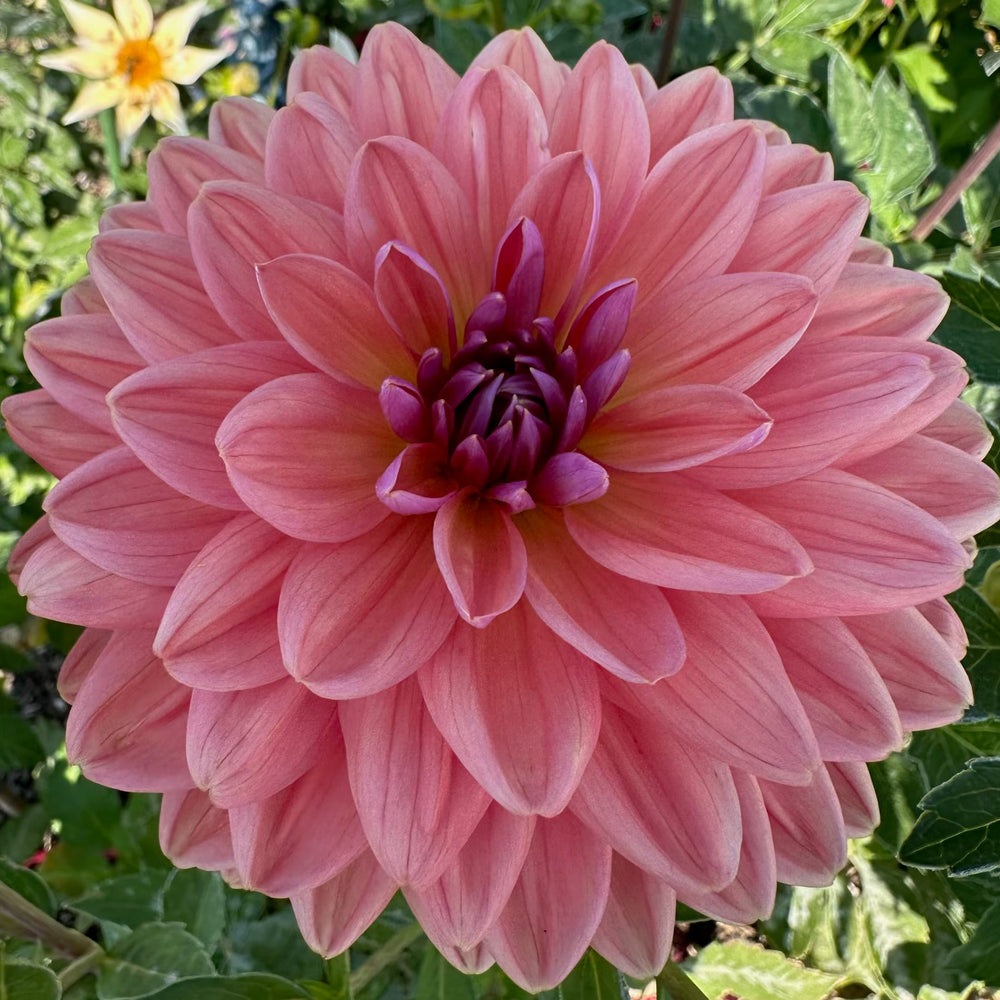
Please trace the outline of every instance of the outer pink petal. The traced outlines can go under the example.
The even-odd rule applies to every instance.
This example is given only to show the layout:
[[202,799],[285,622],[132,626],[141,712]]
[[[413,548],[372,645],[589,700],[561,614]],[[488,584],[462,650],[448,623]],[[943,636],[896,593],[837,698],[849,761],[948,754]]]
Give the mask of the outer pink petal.
[[500,67],[481,73],[468,73],[457,87],[444,111],[434,144],[434,152],[457,179],[470,203],[476,207],[483,247],[491,252],[506,231],[511,205],[525,184],[549,159],[545,116],[531,88],[511,69]]
[[535,825],[535,817],[516,816],[493,802],[468,841],[438,881],[420,890],[409,886],[405,891],[407,900],[425,931],[439,949],[473,950],[494,923],[507,902],[519,876],[530,846]]
[[526,582],[527,558],[524,543],[508,512],[502,505],[480,497],[469,488],[447,499],[435,515],[433,534],[434,552],[444,581],[462,618],[477,628],[485,628],[499,615],[513,607],[520,599]]
[[344,733],[351,787],[368,842],[386,873],[398,883],[424,887],[436,881],[450,867],[487,810],[490,799],[458,761],[427,713],[417,681],[408,679],[379,694],[340,703],[340,716]]
[[806,549],[815,566],[814,572],[769,594],[754,595],[751,603],[760,614],[778,617],[852,615],[907,606],[936,597],[959,587],[969,562],[967,554],[938,521],[914,505],[865,480],[831,469],[779,486],[742,493],[755,509],[791,530]]
[[204,185],[189,214],[191,251],[204,287],[219,313],[241,340],[277,339],[278,334],[262,300],[257,281],[256,266],[284,254],[303,252],[313,253],[333,259],[344,259],[346,251],[341,216],[333,210],[309,201],[285,195],[246,183],[219,181]]
[[294,782],[318,761],[329,730],[336,724],[336,707],[287,678],[265,686],[247,690],[222,692],[197,690],[192,695],[187,728],[187,760],[194,782],[209,793],[213,803],[225,809],[267,798]]
[[205,545],[175,587],[156,636],[155,648],[171,674],[185,685],[211,690],[238,690],[267,684],[286,676],[278,647],[277,620],[278,597],[285,572],[302,544],[289,539],[250,513],[236,517]]
[[48,495],[44,503],[56,535],[86,558],[111,572],[150,586],[169,586],[175,583],[198,551],[232,516],[229,512],[207,507],[175,492],[146,469],[126,447],[104,453],[64,478]]
[[781,656],[784,667],[809,718],[824,760],[864,760],[879,759],[902,747],[903,733],[889,692],[870,659],[842,622],[835,618],[807,619],[770,619],[766,624]]
[[341,872],[364,851],[367,844],[350,791],[344,742],[339,728],[333,727],[326,733],[320,758],[314,766],[293,783],[270,797],[233,808],[229,811],[236,867],[244,885],[274,896],[287,896],[320,885]]
[[61,477],[103,452],[119,445],[118,437],[84,423],[57,403],[46,390],[36,390],[9,396],[3,400],[2,410],[7,432],[16,445],[29,454],[53,475]]
[[235,865],[227,812],[212,805],[207,795],[197,788],[181,791],[168,791],[164,793],[160,812],[159,831],[160,845],[165,855],[179,868],[197,867],[210,870],[224,870]]
[[729,271],[786,271],[805,275],[814,282],[821,298],[834,286],[849,257],[868,214],[868,202],[852,184],[838,181],[787,190],[762,199],[754,221],[738,252],[729,264]]
[[184,748],[184,735],[190,691],[169,677],[151,650],[151,630],[119,630],[108,641],[80,686],[67,725],[67,758],[79,765],[90,779],[128,791],[156,791],[189,788],[194,784],[187,769]]
[[59,318],[42,322],[29,329],[25,338],[24,356],[27,365],[41,384],[60,405],[92,426],[113,434],[111,419],[104,397],[114,385],[143,366],[143,359],[133,350],[109,314],[95,314]]
[[882,677],[896,706],[903,726],[911,730],[929,729],[957,721],[973,699],[969,678],[959,662],[959,655],[916,608],[906,608],[884,614],[846,618],[845,623],[864,648]]
[[462,323],[489,288],[488,260],[480,239],[476,215],[463,191],[447,169],[427,150],[406,139],[392,136],[368,142],[355,159],[348,185],[345,221],[351,260],[360,275],[370,280],[373,274],[376,255],[384,244],[395,239],[420,254],[442,278]]
[[365,851],[343,871],[318,887],[292,896],[291,903],[302,934],[310,947],[326,956],[339,954],[349,947],[383,910],[396,891],[398,885],[381,868],[371,852]]
[[68,703],[72,704],[83,682],[92,670],[114,632],[88,627],[78,638],[60,668],[57,683],[59,695]]
[[977,459],[982,459],[988,452],[993,440],[992,436],[981,415],[968,404],[956,398],[941,414],[921,429],[921,434],[957,448]]
[[608,897],[611,873],[611,849],[568,812],[550,819],[539,821],[521,874],[507,904],[485,943],[505,972],[517,983],[532,992],[553,988],[566,977],[588,946],[604,912]]
[[[644,182],[629,226],[606,257],[590,283],[596,289],[611,280],[634,276],[639,282],[637,305],[669,284],[686,283],[725,272],[751,228],[757,208],[765,160],[764,141],[757,129],[743,121],[704,130],[678,144],[657,163]],[[766,266],[739,270],[780,270]]]
[[235,341],[240,339],[219,316],[203,288],[186,240],[180,236],[131,230],[118,230],[95,239],[88,259],[91,270],[125,336],[140,355],[149,362],[157,362]]
[[821,758],[810,724],[764,627],[743,601],[735,597],[668,592],[669,597],[687,644],[687,659],[679,672],[648,689],[617,683],[605,683],[605,694],[636,717],[680,735],[689,746],[708,756],[760,776],[794,784],[804,783]]
[[873,264],[882,267],[890,267],[894,264],[891,250],[873,240],[863,237],[859,237],[849,259],[851,263]]
[[650,125],[642,99],[628,66],[618,49],[602,41],[590,47],[580,59],[566,81],[552,118],[549,145],[553,154],[581,150],[592,164],[600,186],[602,211],[597,237],[597,258],[602,257],[628,224],[644,181],[650,153]]
[[[60,310],[62,316],[83,315],[96,313],[107,314],[108,310],[99,290],[91,277],[87,276],[81,279],[65,292],[61,301]],[[132,207],[149,207],[147,203],[128,203],[117,207],[121,208]]]
[[518,814],[555,815],[564,809],[590,759],[600,726],[601,707],[595,665],[554,635],[522,604],[493,622],[488,630],[473,629],[459,622],[449,640],[417,674],[431,715],[453,750],[481,785],[504,807]]
[[842,811],[834,788],[826,769],[821,766],[814,772],[812,782],[806,787],[791,787],[760,780],[759,784],[770,819],[779,881],[801,886],[827,886],[847,861],[847,840]]
[[21,577],[29,558],[46,544],[57,540],[54,535],[47,515],[43,514],[32,526],[27,529],[14,545],[7,560],[6,570],[15,586],[19,586]]
[[352,112],[355,127],[362,140],[389,135],[403,136],[427,148],[431,146],[446,103],[459,81],[458,76],[435,51],[422,43],[410,32],[397,23],[387,22],[373,28],[365,41],[354,79]]
[[632,313],[626,344],[633,358],[628,377],[616,398],[623,401],[665,385],[692,383],[718,384],[744,392],[790,350],[806,328],[818,301],[810,281],[799,276],[772,273],[760,274],[721,275],[680,287],[669,287],[647,299]]
[[685,656],[684,638],[666,598],[658,588],[615,574],[590,559],[573,541],[556,515],[540,512],[523,515],[517,520],[528,551],[528,578],[524,594],[536,613],[549,628],[588,657],[628,682],[652,682],[677,672]]
[[232,410],[219,429],[216,442],[234,487],[247,506],[281,531],[307,541],[336,542],[350,540],[372,529],[391,512],[375,498],[375,481],[392,459],[399,442],[387,427],[373,392],[347,386],[318,373],[280,377],[249,394]]
[[798,144],[769,146],[767,156],[762,193],[764,197],[792,188],[829,182],[834,179],[834,166],[832,158],[829,153],[822,153],[810,146]]
[[304,92],[316,92],[341,115],[349,117],[351,110],[351,98],[357,67],[347,59],[325,46],[318,45],[298,52],[289,70],[287,93],[289,104]]
[[211,105],[208,126],[208,136],[211,143],[220,144],[257,160],[262,160],[268,129],[275,116],[274,109],[262,101],[234,95],[217,101]]
[[646,103],[651,141],[649,164],[650,169],[672,148],[688,137],[711,127],[733,121],[734,101],[732,83],[713,67],[706,67],[682,75],[657,91]]
[[117,432],[142,462],[162,480],[193,499],[230,510],[245,510],[245,504],[234,491],[214,440],[225,415],[248,393],[274,378],[310,370],[306,362],[288,345],[276,342],[234,344],[201,352],[149,367],[122,381],[107,395]]
[[748,397],[734,390],[714,385],[666,386],[644,393],[598,414],[580,442],[580,449],[606,466],[638,472],[666,472],[679,470],[756,448],[764,441],[772,427],[771,417]]
[[629,68],[639,92],[647,106],[648,112],[648,103],[651,98],[655,96],[659,89],[656,84],[655,80],[649,70],[641,64],[635,63],[630,63]]
[[722,593],[753,593],[773,589],[810,571],[811,564],[806,553],[790,533],[773,520],[717,492],[696,487],[676,473],[641,474],[620,472],[613,476],[607,494],[593,502],[566,508],[565,517],[570,534],[593,559],[623,576],[675,589],[688,589]]
[[188,210],[206,182],[228,180],[260,184],[263,180],[263,169],[258,157],[251,157],[211,141],[196,138],[174,136],[163,140],[150,155],[148,163],[149,185],[149,198],[166,232],[182,236],[188,231]]
[[378,390],[386,377],[391,374],[405,377],[413,373],[413,361],[402,342],[384,320],[370,285],[341,264],[314,255],[288,254],[258,267],[258,279],[261,293],[272,319],[287,341],[304,357],[337,380]]
[[385,319],[402,342],[419,357],[429,348],[437,348],[443,353],[449,349],[449,343],[454,334],[454,320],[448,293],[434,269],[415,252],[397,243],[390,243],[383,246],[377,256],[373,286],[378,305]]
[[846,835],[851,838],[867,837],[878,826],[880,817],[878,801],[866,762],[827,762],[825,765],[838,798],[844,818]]
[[[128,202],[112,206],[106,210],[99,220],[98,229],[100,233],[107,233],[117,229],[135,229],[156,232],[164,232],[164,227],[160,221],[159,213],[154,205],[148,201],[142,202]],[[69,315],[70,311],[66,309],[66,297],[62,303],[62,315]]]
[[721,888],[732,881],[737,872],[741,831],[739,803],[729,768],[692,753],[687,744],[660,726],[630,717],[606,701],[600,739],[571,806],[572,811],[619,853],[649,873],[663,878],[680,893]]
[[391,518],[360,538],[336,546],[304,547],[290,568],[281,591],[278,622],[283,658],[290,673],[313,691],[327,698],[352,698],[373,694],[402,680],[424,663],[444,642],[457,618],[454,606],[435,564],[431,540],[432,519],[419,517]]
[[657,976],[671,956],[676,898],[673,889],[664,881],[640,869],[615,852],[612,861],[610,891],[607,906],[593,939],[593,947],[617,968],[628,975],[647,980]]
[[304,93],[288,106],[278,112],[269,131],[265,162],[265,175],[268,187],[281,193],[311,200],[339,212],[344,211],[344,196],[351,163],[361,143],[348,118],[336,110],[318,94]]
[[944,641],[956,660],[964,659],[968,647],[968,637],[960,616],[943,596],[918,605],[917,609]]

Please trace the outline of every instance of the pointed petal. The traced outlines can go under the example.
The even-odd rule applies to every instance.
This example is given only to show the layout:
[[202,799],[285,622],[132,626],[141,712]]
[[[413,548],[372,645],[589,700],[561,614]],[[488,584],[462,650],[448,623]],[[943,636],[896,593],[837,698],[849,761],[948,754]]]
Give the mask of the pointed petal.
[[60,121],[64,125],[72,124],[92,116],[105,109],[119,105],[128,98],[127,84],[120,76],[109,79],[89,82],[82,87],[71,105]]
[[152,8],[147,0],[111,0],[115,18],[119,25],[125,39],[148,39],[152,33],[154,21]]
[[822,153],[810,146],[801,144],[790,144],[768,147],[762,195],[766,197],[787,189],[831,182],[834,178],[834,166],[832,158],[829,153]]
[[76,35],[89,44],[121,44],[122,34],[117,21],[111,14],[75,0],[60,0],[60,4]]
[[317,45],[299,52],[294,59],[289,71],[287,91],[289,105],[303,92],[316,92],[340,114],[350,118],[354,76],[357,71],[355,65],[338,53],[326,46]]
[[[80,280],[64,293],[61,303],[61,315],[65,317],[75,315],[98,313],[106,315],[108,310],[101,294],[93,280],[88,276]],[[147,202],[134,203],[113,207],[123,209],[138,204],[144,207],[149,207]],[[106,212],[101,221],[108,219]]]
[[193,0],[178,7],[165,11],[157,20],[151,38],[163,56],[174,53],[184,45],[194,26],[207,10],[207,4],[202,0]]
[[651,141],[649,164],[650,169],[672,148],[688,137],[706,129],[732,121],[734,116],[734,100],[732,83],[713,67],[706,67],[682,75],[657,91],[646,103]]
[[[458,757],[484,788],[504,807],[518,814],[554,815],[564,809],[586,767],[598,735],[601,708],[595,666],[549,631],[523,603],[482,630],[458,623],[451,637],[417,675],[432,718]],[[513,718],[519,719],[517,727],[509,725]]]
[[208,136],[211,143],[222,145],[248,156],[259,160],[263,159],[267,132],[275,116],[275,110],[262,101],[240,96],[234,96],[221,99],[213,103],[209,113]]
[[163,73],[171,81],[178,84],[187,85],[193,84],[198,80],[210,69],[227,57],[228,53],[225,49],[207,49],[191,46],[185,46],[163,60]]
[[878,825],[880,817],[878,801],[870,775],[867,764],[863,762],[827,762],[825,766],[832,782],[840,804],[844,819],[847,836],[851,838],[868,837]]
[[555,61],[543,42],[532,28],[526,27],[521,29],[502,32],[489,42],[473,60],[469,69],[487,69],[498,66],[508,66],[527,83],[538,99],[547,119],[551,122],[557,102],[569,73],[569,67]]
[[[993,438],[981,415],[968,404],[956,398],[941,414],[921,429],[921,434],[952,446],[978,459],[984,458],[992,444]],[[62,307],[65,313],[65,297]]]
[[161,849],[177,868],[197,867],[209,870],[222,870],[234,866],[233,852],[227,812],[212,805],[207,795],[198,788],[180,791],[168,791],[164,793],[160,812],[159,837]]
[[80,636],[73,646],[60,668],[57,681],[59,695],[69,704],[73,703],[85,679],[92,671],[98,659],[114,633],[110,631],[92,628],[87,628]]
[[[163,230],[156,207],[149,201],[128,202],[112,206],[106,210],[99,221],[98,228],[100,233],[105,233],[120,229],[135,229],[154,232],[162,232]],[[68,309],[65,295],[62,304],[62,315],[68,315],[75,311],[80,312],[107,311],[104,306],[99,310],[91,308],[75,309]],[[73,288],[78,289],[91,279],[84,279]],[[66,294],[71,296],[72,290]]]
[[117,70],[117,46],[113,44],[104,44],[96,45],[88,44],[83,47],[69,49],[56,52],[46,52],[38,57],[39,64],[47,68],[65,72],[76,73],[94,80],[103,80],[115,74]]

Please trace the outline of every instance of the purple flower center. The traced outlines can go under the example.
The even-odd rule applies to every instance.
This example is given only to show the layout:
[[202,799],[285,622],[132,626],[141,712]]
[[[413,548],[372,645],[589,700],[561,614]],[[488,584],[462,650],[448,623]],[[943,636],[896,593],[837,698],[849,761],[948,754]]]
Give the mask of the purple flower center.
[[606,491],[609,477],[602,466],[574,450],[591,420],[622,385],[630,364],[629,352],[620,348],[635,296],[634,280],[617,281],[596,293],[577,316],[567,334],[560,339],[554,319],[538,315],[544,282],[544,251],[540,233],[532,221],[522,218],[512,225],[497,248],[492,291],[479,302],[466,323],[460,347],[453,332],[449,359],[437,348],[426,349],[419,361],[415,384],[400,378],[386,378],[379,395],[383,412],[394,432],[408,444],[378,480],[376,491],[383,503],[401,514],[433,512],[458,490],[471,488],[517,512],[539,504],[563,505],[595,499]]

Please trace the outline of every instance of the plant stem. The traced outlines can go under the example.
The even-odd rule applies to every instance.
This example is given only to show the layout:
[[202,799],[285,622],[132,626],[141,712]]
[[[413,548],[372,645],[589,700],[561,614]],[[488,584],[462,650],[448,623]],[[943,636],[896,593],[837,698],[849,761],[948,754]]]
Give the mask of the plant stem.
[[422,936],[423,932],[419,924],[415,922],[402,928],[365,962],[351,973],[349,982],[351,995],[355,995],[383,970],[391,965],[415,942]]
[[89,953],[81,956],[70,963],[59,972],[57,977],[63,991],[67,990],[79,980],[95,970],[104,954],[102,949],[95,944]]
[[922,242],[967,189],[985,169],[1000,151],[1000,123],[998,123],[955,175],[938,198],[920,218],[910,233],[910,239],[916,242]]
[[705,995],[675,961],[669,961],[656,979],[658,1000],[709,1000]]
[[100,113],[99,119],[104,142],[105,155],[108,167],[108,171],[116,192],[124,191],[124,179],[122,171],[121,155],[115,125],[114,113],[113,109],[106,109]]
[[656,78],[658,86],[663,87],[669,80],[675,51],[682,21],[684,6],[684,0],[671,0],[669,8]]
[[7,885],[0,883],[0,918],[5,930],[9,929],[19,936],[38,941],[55,952],[75,960],[64,972],[86,959],[88,964],[76,978],[86,973],[104,953],[96,943],[77,931],[64,926],[29,902]]

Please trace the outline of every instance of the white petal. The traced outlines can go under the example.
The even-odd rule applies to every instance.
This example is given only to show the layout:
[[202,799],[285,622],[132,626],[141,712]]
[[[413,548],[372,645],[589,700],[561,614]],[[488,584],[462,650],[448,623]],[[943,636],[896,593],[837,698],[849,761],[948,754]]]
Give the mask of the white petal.
[[142,91],[131,91],[116,107],[116,129],[120,145],[124,154],[129,150],[135,135],[150,113],[150,102],[148,96]]
[[62,119],[62,124],[67,125],[79,121],[107,108],[120,104],[127,96],[127,87],[122,77],[114,77],[110,79],[88,83],[80,90],[75,100]]
[[104,79],[114,74],[117,69],[117,56],[118,46],[109,44],[89,45],[46,54],[39,57],[39,63],[45,67],[63,72],[73,72],[92,79]]
[[120,45],[123,39],[118,24],[110,14],[73,0],[60,0],[64,12],[79,40],[95,44],[113,44]]
[[185,43],[194,25],[205,13],[207,5],[203,0],[193,0],[193,1],[165,12],[157,21],[151,38],[165,59],[178,52]]
[[164,78],[186,86],[195,82],[209,69],[222,60],[228,53],[222,49],[207,49],[185,46],[170,56],[164,58],[162,66]]
[[113,0],[113,8],[115,17],[125,39],[148,39],[152,33],[153,25],[153,12],[147,0]]
[[179,93],[175,85],[165,80],[152,84],[147,90],[152,116],[176,133],[187,134],[187,124],[181,109]]

